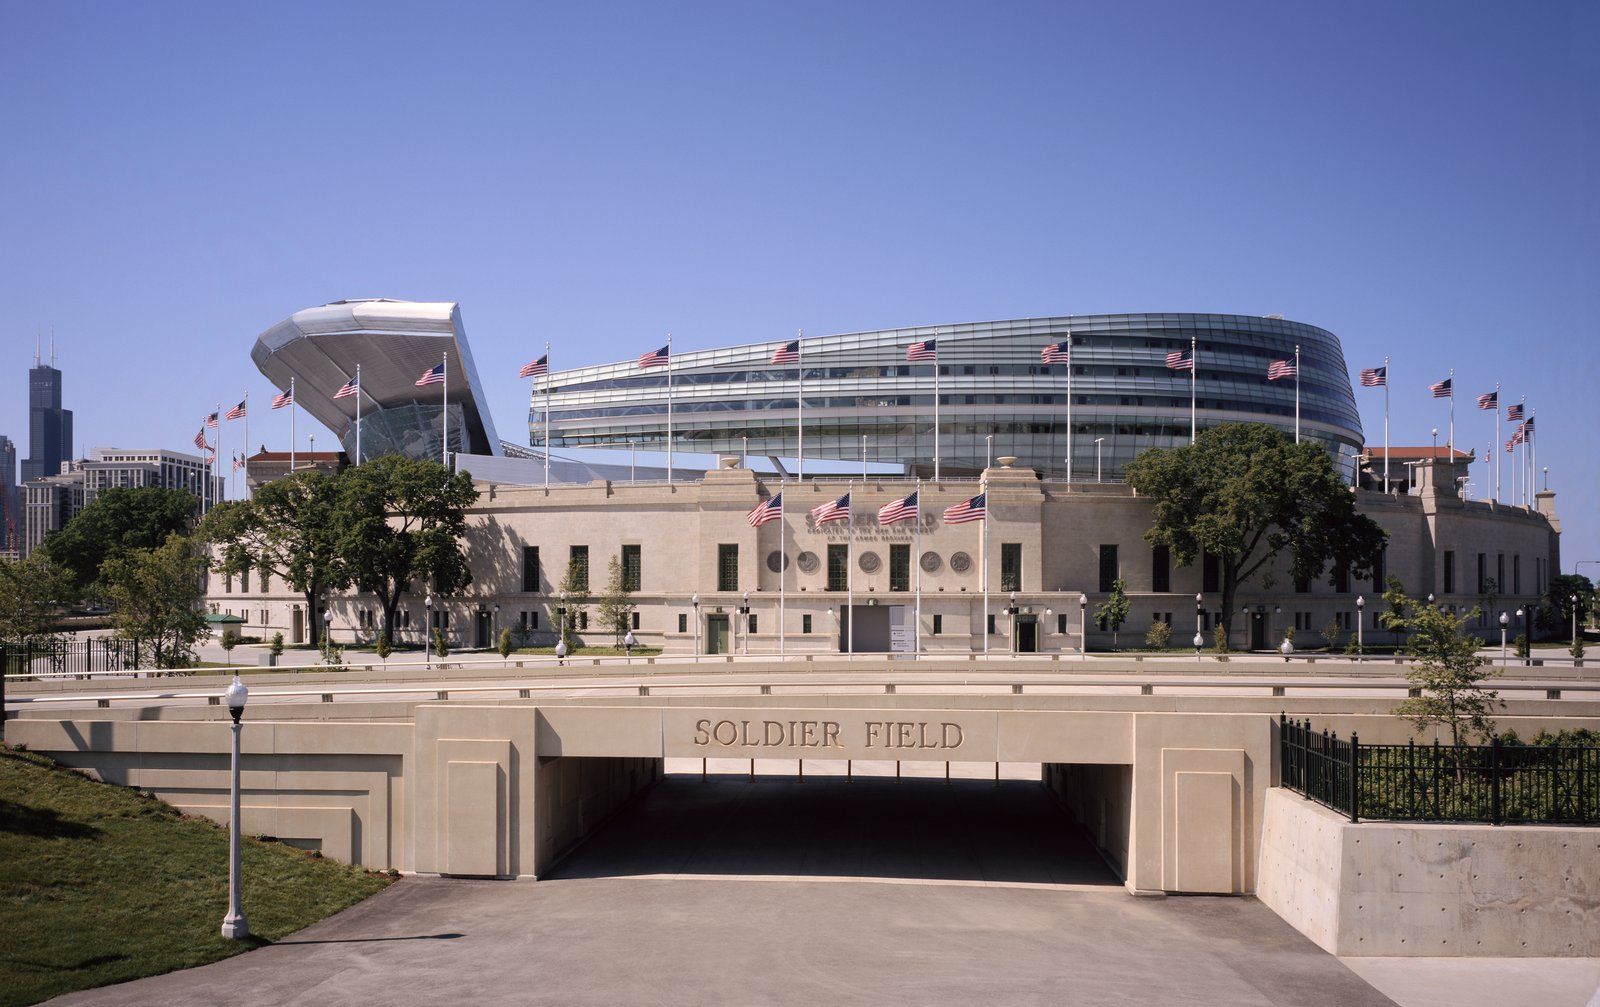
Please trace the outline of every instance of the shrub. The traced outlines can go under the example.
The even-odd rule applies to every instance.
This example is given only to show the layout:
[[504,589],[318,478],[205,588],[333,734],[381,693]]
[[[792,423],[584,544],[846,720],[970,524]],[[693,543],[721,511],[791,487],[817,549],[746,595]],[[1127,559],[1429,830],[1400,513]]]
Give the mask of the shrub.
[[512,634],[510,628],[506,628],[501,630],[499,637],[497,649],[500,656],[504,659],[508,658],[514,648]]
[[392,652],[392,648],[386,632],[380,632],[375,642],[375,653],[381,660],[386,661]]
[[1332,651],[1342,630],[1338,618],[1333,618],[1318,631],[1323,638],[1327,650]]
[[1153,622],[1146,634],[1146,643],[1149,648],[1155,650],[1161,650],[1167,648],[1172,636],[1172,627],[1164,621],[1158,620]]
[[443,658],[448,656],[449,651],[447,642],[441,629],[435,629],[433,636],[433,646],[434,652],[437,657]]
[[231,662],[231,652],[240,642],[240,634],[236,628],[230,626],[223,629],[220,640],[220,645],[224,651],[228,654]]
[[1530,646],[1527,634],[1518,634],[1513,641],[1514,651],[1517,657],[1525,659],[1529,657],[1530,653]]
[[280,657],[284,650],[284,643],[283,632],[275,632],[269,647],[269,653],[274,657]]
[[1579,660],[1583,659],[1585,655],[1585,643],[1581,634],[1574,638],[1569,648],[1569,652],[1572,657]]
[[1213,643],[1212,650],[1218,654],[1225,654],[1229,652],[1229,647],[1226,629],[1223,625],[1219,624],[1213,628]]

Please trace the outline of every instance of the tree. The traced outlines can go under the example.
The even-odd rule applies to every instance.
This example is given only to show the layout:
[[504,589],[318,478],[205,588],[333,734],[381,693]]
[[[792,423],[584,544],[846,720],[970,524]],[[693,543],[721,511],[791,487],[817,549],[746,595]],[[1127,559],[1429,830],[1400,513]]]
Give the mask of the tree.
[[500,633],[498,640],[497,651],[503,660],[508,659],[514,648],[513,636],[510,628],[503,628]]
[[162,546],[172,533],[188,534],[192,529],[196,507],[195,498],[186,492],[150,486],[137,488],[119,487],[100,491],[86,507],[63,527],[46,538],[41,547],[47,556],[69,573],[72,585],[78,593],[93,593],[104,563],[135,549],[148,549]]
[[71,575],[53,562],[43,552],[34,552],[26,560],[14,561],[0,559],[0,643],[26,644],[52,633],[56,618],[72,591]]
[[207,561],[204,551],[193,539],[172,533],[163,545],[153,549],[135,549],[107,561],[100,575],[112,611],[112,621],[120,636],[150,646],[156,668],[184,668],[192,662],[195,644],[208,632],[201,610]]
[[625,635],[629,632],[632,615],[635,606],[631,598],[631,592],[626,585],[618,558],[614,556],[609,560],[607,584],[597,607],[597,614],[600,624],[612,632],[616,646],[622,646]]
[[1313,580],[1331,565],[1356,577],[1369,575],[1387,537],[1374,521],[1356,512],[1353,491],[1334,468],[1327,449],[1312,439],[1298,444],[1278,429],[1259,423],[1227,423],[1201,431],[1194,445],[1144,451],[1126,468],[1126,479],[1140,495],[1154,499],[1153,526],[1143,537],[1152,545],[1166,545],[1180,565],[1190,565],[1203,554],[1217,559],[1221,576],[1221,620],[1230,634],[1238,590],[1282,553],[1288,553],[1290,574],[1297,580]]
[[1382,627],[1397,636],[1403,634],[1406,628],[1406,604],[1409,599],[1405,591],[1403,583],[1399,578],[1391,574],[1385,578],[1385,589],[1382,597],[1385,607],[1379,614],[1379,622]]
[[[1594,584],[1585,575],[1565,574],[1554,577],[1548,588],[1546,601],[1559,624],[1555,629],[1555,636],[1581,636],[1583,622],[1593,607],[1596,595]],[[1575,616],[1577,629],[1574,635]]]
[[241,640],[241,634],[237,628],[228,625],[222,632],[219,642],[227,657],[228,663],[231,664],[231,651],[238,646]]
[[1095,617],[1100,623],[1109,625],[1113,633],[1113,648],[1117,649],[1120,625],[1128,619],[1130,607],[1125,580],[1119,577],[1113,582],[1111,591],[1107,599],[1096,608]]
[[1151,625],[1146,635],[1146,646],[1153,650],[1165,650],[1170,643],[1172,635],[1172,626],[1166,622],[1157,618]]
[[232,577],[253,568],[259,573],[271,573],[302,595],[308,615],[306,622],[311,645],[319,645],[323,626],[318,614],[325,593],[345,587],[351,582],[339,550],[338,480],[320,471],[303,471],[260,485],[251,500],[218,504],[206,516],[200,526],[199,536],[214,546],[214,569]]
[[392,649],[388,635],[384,632],[380,632],[375,642],[374,650],[376,655],[386,664],[388,658],[392,652]]
[[559,639],[566,643],[569,653],[574,647],[573,632],[577,626],[579,614],[585,611],[585,606],[581,603],[588,595],[588,583],[587,570],[577,557],[569,558],[569,563],[558,589],[564,612],[560,615]]
[[375,595],[383,612],[383,632],[394,638],[396,607],[415,581],[427,582],[438,596],[458,593],[473,580],[461,544],[466,528],[465,513],[479,498],[469,473],[452,474],[437,462],[387,454],[343,472],[335,521],[341,532],[337,547],[347,576],[361,590]]
[[1410,720],[1419,732],[1434,724],[1448,727],[1453,745],[1461,745],[1470,734],[1479,734],[1486,742],[1494,733],[1493,711],[1503,705],[1496,690],[1484,687],[1484,679],[1499,674],[1493,670],[1485,673],[1486,660],[1479,656],[1479,640],[1465,631],[1467,624],[1478,619],[1478,610],[1457,614],[1435,605],[1406,598],[1404,624],[1410,635],[1409,652],[1413,656],[1406,675],[1416,694],[1401,702],[1394,712]]

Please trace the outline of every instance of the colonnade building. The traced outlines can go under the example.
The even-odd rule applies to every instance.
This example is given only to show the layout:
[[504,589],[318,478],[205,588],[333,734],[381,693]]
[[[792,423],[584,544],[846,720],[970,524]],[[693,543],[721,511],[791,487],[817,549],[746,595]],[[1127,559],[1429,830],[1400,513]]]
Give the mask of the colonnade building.
[[[609,560],[617,558],[634,610],[630,627],[638,643],[672,653],[893,651],[934,653],[1069,652],[1113,644],[1112,627],[1097,625],[1094,612],[1120,577],[1131,600],[1131,614],[1115,641],[1137,647],[1154,621],[1171,623],[1173,646],[1187,645],[1198,628],[1211,644],[1221,599],[1217,565],[1203,558],[1185,568],[1145,541],[1152,506],[1123,483],[1072,483],[1008,464],[985,471],[988,522],[946,523],[943,510],[979,492],[980,480],[820,477],[780,482],[751,472],[731,456],[697,482],[637,484],[609,481],[538,488],[479,482],[480,498],[469,514],[465,549],[474,580],[461,595],[431,598],[420,587],[402,601],[396,642],[423,642],[429,618],[458,647],[491,647],[504,627],[529,645],[553,645],[559,609],[579,608],[577,637],[584,643],[611,645],[615,636],[598,622],[596,601],[605,589]],[[1559,567],[1559,529],[1552,492],[1540,493],[1533,508],[1462,499],[1450,466],[1422,464],[1411,496],[1354,490],[1358,508],[1389,533],[1387,549],[1374,575],[1358,579],[1329,570],[1320,580],[1296,584],[1284,563],[1242,585],[1229,643],[1235,649],[1275,648],[1292,627],[1300,647],[1321,646],[1325,628],[1335,627],[1338,647],[1358,632],[1370,645],[1394,642],[1379,622],[1384,579],[1396,575],[1410,594],[1462,609],[1484,608],[1476,627],[1497,639],[1499,612],[1534,605]],[[303,641],[308,617],[300,597],[280,582],[215,574],[209,591],[213,610],[245,617],[243,632]],[[372,597],[340,593],[327,603],[336,642],[372,642],[381,627],[381,610]],[[881,527],[877,509],[920,488],[920,520]],[[849,491],[853,520],[814,525],[808,511]],[[753,528],[746,514],[773,493],[783,494],[784,518]],[[587,572],[588,597],[562,598],[558,589],[572,564]]]

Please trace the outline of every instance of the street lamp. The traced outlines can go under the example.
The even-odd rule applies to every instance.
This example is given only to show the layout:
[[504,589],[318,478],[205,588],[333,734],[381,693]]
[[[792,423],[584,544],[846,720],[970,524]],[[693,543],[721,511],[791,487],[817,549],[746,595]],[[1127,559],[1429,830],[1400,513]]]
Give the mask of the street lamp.
[[698,612],[700,604],[699,595],[696,593],[691,596],[691,603],[693,610],[694,628],[693,626],[694,654],[697,658],[700,656],[700,622]]
[[497,603],[493,606],[492,613],[493,611],[491,626],[491,646],[498,646],[498,625],[501,605]]
[[1435,606],[1435,595],[1430,592],[1427,597],[1427,602],[1429,606]]
[[221,927],[221,935],[226,939],[243,939],[249,936],[248,923],[241,906],[240,821],[240,736],[242,715],[248,699],[248,690],[236,674],[224,695],[232,720],[232,735],[229,852],[229,903],[227,913]]
[[1286,635],[1279,647],[1279,651],[1283,656],[1286,664],[1294,652],[1294,647],[1290,638]]
[[1102,482],[1102,447],[1105,437],[1096,437],[1094,441],[1096,448],[1096,479],[1097,483]]
[[1516,617],[1522,623],[1524,646],[1528,647],[1529,657],[1524,660],[1526,665],[1531,665],[1531,639],[1528,634],[1527,616],[1527,612],[1525,608],[1519,607],[1516,613]]
[[1364,652],[1364,647],[1363,618],[1365,601],[1363,595],[1359,595],[1355,602],[1357,609],[1357,652],[1358,660]]
[[1017,616],[1018,612],[1016,591],[1011,591],[1009,597],[1009,604],[1008,611],[1010,626],[1011,647],[1013,653],[1017,653]]
[[1080,659],[1086,659],[1086,636],[1087,604],[1088,600],[1086,594],[1080,593],[1079,599],[1080,611]]
[[326,609],[323,614],[324,627],[323,642],[325,654],[330,652],[332,644],[331,637],[331,624],[333,617],[331,607]]
[[749,652],[750,620],[750,611],[749,593],[747,589],[743,594],[741,612],[743,624],[744,638],[743,653],[747,656]]
[[1506,612],[1502,611],[1499,617],[1499,622],[1502,641],[1502,645],[1501,664],[1503,668],[1507,663],[1507,630],[1509,618]]
[[1196,607],[1196,631],[1192,642],[1198,659],[1204,643],[1204,638],[1201,628],[1201,623],[1204,606],[1203,593],[1197,593],[1195,597]]
[[430,592],[425,597],[425,608],[426,614],[424,632],[424,646],[426,667],[431,671],[433,619],[433,600]]
[[624,643],[627,654],[627,660],[631,665],[631,652],[636,643],[635,637],[630,629],[626,634],[624,639]]

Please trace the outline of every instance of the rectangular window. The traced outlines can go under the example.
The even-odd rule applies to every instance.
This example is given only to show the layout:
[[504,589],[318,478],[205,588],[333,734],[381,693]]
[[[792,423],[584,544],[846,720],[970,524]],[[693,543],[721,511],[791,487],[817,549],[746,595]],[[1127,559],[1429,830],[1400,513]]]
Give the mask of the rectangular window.
[[942,632],[942,614],[935,613],[932,618],[932,635],[940,635]]
[[631,613],[631,628],[636,630],[641,628],[640,616],[640,612],[636,610]]
[[1507,582],[1505,574],[1505,557],[1503,553],[1497,554],[1496,577],[1496,584],[1499,591],[1504,592]]
[[1160,593],[1170,592],[1170,548],[1163,543],[1152,547],[1152,571],[1151,575],[1152,591]]
[[1487,569],[1486,554],[1479,552],[1476,557],[1477,577],[1477,592],[1480,596],[1488,594],[1486,585],[1487,575]]
[[889,548],[890,569],[889,574],[889,590],[896,592],[910,591],[910,544],[891,544]]
[[537,593],[540,589],[540,575],[539,548],[535,546],[524,546],[522,552],[522,591],[526,593]]
[[802,634],[812,634],[812,618],[811,614],[802,614]]
[[637,591],[641,590],[642,574],[642,565],[641,546],[637,544],[628,545],[624,544],[621,550],[621,569],[623,589],[627,591]]
[[1521,595],[1520,555],[1513,555],[1513,588],[1512,593],[1515,595]]
[[1308,578],[1295,577],[1294,580],[1294,591],[1297,593],[1309,593],[1310,589],[1310,583]]
[[1205,554],[1202,558],[1202,588],[1204,592],[1212,593],[1220,591],[1220,565],[1217,557]]
[[1104,593],[1111,592],[1119,574],[1118,547],[1114,544],[1102,544],[1099,548],[1099,592]]
[[739,579],[738,544],[718,544],[718,557],[717,568],[718,590],[725,592],[737,591]]
[[580,609],[578,612],[578,628],[581,630],[587,630],[588,626],[588,613],[586,609]]
[[1455,593],[1455,554],[1453,550],[1446,550],[1443,555],[1443,593],[1448,595]]
[[1349,593],[1350,589],[1349,567],[1345,564],[1339,564],[1334,570],[1335,591],[1339,593]]
[[1381,595],[1386,588],[1386,546],[1380,549],[1373,560],[1372,587],[1373,593]]
[[525,611],[519,611],[519,630],[525,632],[529,629],[529,612]]
[[243,565],[240,572],[240,589],[241,593],[248,593],[250,589],[250,565],[247,560]]
[[995,620],[996,618],[994,614],[989,614],[987,617],[987,635],[995,635]]
[[751,613],[748,617],[748,625],[747,632],[752,635],[758,633],[758,617],[755,613]]
[[685,612],[678,614],[678,627],[677,631],[680,633],[684,633],[688,632],[688,616]]
[[224,593],[232,593],[233,589],[233,575],[230,573],[224,575]]
[[1057,633],[1063,635],[1068,634],[1067,621],[1068,617],[1066,613],[1057,613]]
[[1000,591],[1022,591],[1022,547],[1020,543],[1001,543],[1001,568],[1000,572],[1001,582]]
[[827,548],[827,591],[846,591],[848,586],[848,544],[829,544]]
[[575,574],[576,590],[582,593],[587,593],[589,589],[589,555],[588,546],[570,546],[570,568]]

